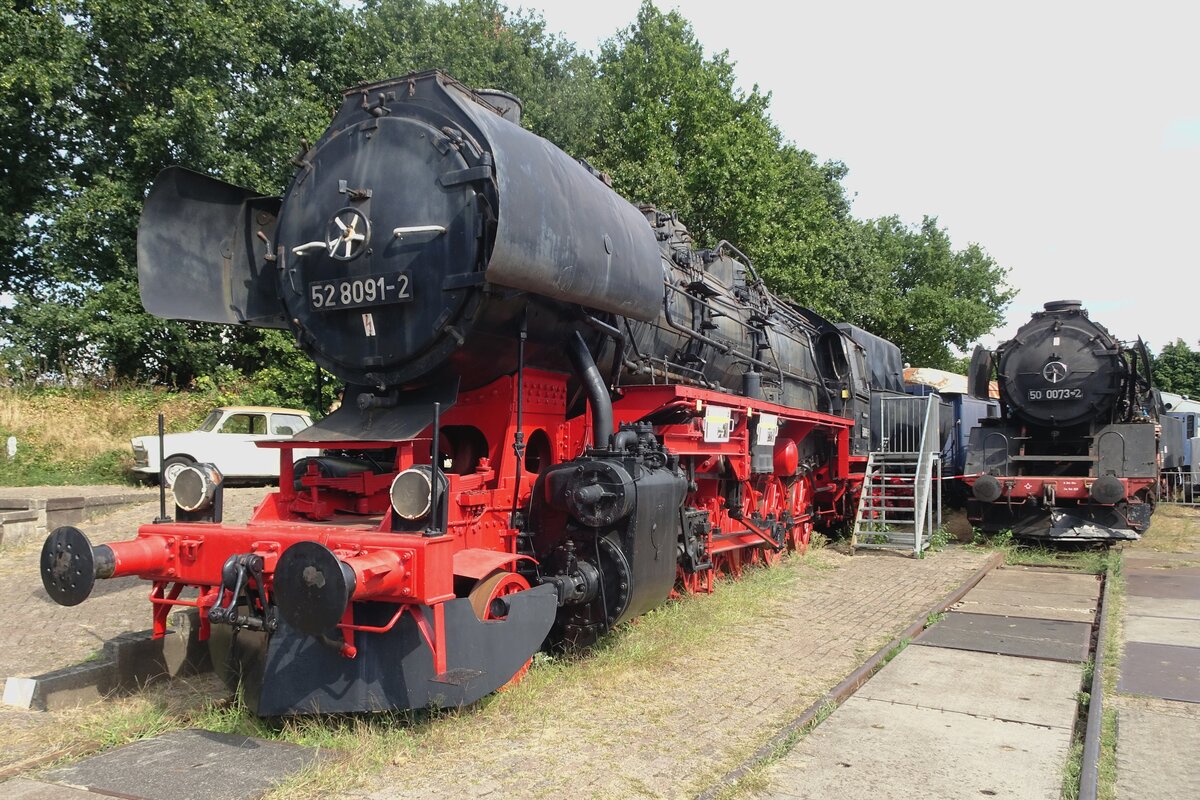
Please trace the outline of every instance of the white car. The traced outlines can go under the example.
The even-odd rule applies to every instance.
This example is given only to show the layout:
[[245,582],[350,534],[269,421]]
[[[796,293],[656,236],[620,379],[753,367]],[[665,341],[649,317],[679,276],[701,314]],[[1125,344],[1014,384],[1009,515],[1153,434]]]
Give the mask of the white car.
[[[164,476],[166,485],[170,487],[181,470],[194,463],[213,463],[226,478],[278,478],[280,460],[279,449],[257,447],[256,442],[285,440],[313,424],[309,414],[301,410],[270,407],[245,406],[215,408],[196,431],[164,434]],[[152,481],[159,473],[159,444],[157,434],[137,437],[131,440],[134,458],[134,472]],[[319,449],[293,450],[293,459],[319,455]]]

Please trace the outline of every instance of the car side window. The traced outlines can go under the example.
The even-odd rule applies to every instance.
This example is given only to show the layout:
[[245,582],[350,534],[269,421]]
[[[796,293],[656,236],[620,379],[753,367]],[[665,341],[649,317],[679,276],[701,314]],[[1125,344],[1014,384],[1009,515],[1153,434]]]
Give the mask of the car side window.
[[222,427],[219,433],[247,435],[261,435],[266,433],[266,415],[242,413],[229,416]]
[[286,414],[273,414],[271,424],[272,428],[271,433],[274,435],[279,435],[290,436],[302,430],[308,426],[303,418],[298,415]]

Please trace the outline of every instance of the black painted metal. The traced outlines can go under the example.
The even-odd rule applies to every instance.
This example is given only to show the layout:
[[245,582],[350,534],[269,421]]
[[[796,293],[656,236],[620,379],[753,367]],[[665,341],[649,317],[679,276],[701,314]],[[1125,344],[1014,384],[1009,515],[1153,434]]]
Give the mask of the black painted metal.
[[284,620],[292,627],[306,634],[317,636],[328,633],[341,620],[355,587],[355,576],[353,570],[341,561],[325,546],[315,541],[302,541],[289,546],[279,558],[274,571],[274,599]]
[[157,437],[159,453],[159,472],[158,477],[159,499],[159,515],[152,521],[156,523],[167,523],[172,521],[171,517],[167,516],[166,511],[165,448],[164,415],[160,412],[157,416]]
[[347,387],[345,395],[347,401],[334,412],[293,436],[293,441],[318,442],[335,442],[361,439],[391,441],[411,439],[432,424],[434,402],[438,402],[444,412],[455,404],[459,388],[458,378],[454,377],[446,382],[411,391],[395,392],[390,395],[391,405],[370,405],[364,408],[350,399],[366,395],[373,398],[379,397],[366,387]]
[[576,332],[567,340],[567,353],[570,359],[576,376],[582,385],[592,413],[593,446],[597,448],[607,447],[613,428],[612,402],[598,368],[580,334]]
[[231,324],[251,324],[257,327],[287,328],[274,289],[274,266],[263,258],[269,254],[267,241],[272,237],[280,199],[259,197],[252,191],[179,167],[169,167],[157,175],[140,217],[137,242],[138,274],[142,303],[149,312],[159,317]]
[[1093,420],[1112,421],[1108,413],[1117,404],[1130,372],[1119,342],[1102,326],[1091,320],[1076,300],[1045,303],[1045,311],[1034,313],[1032,320],[1020,328],[1013,339],[1000,345],[995,356],[1002,400],[1017,416],[1033,424],[1061,428]]
[[[560,343],[586,323],[609,339],[587,338],[588,350],[610,383],[685,382],[742,393],[747,370],[762,376],[749,387],[773,402],[860,417],[872,384],[863,346],[814,313],[782,301],[768,292],[744,257],[724,242],[714,250],[695,250],[686,228],[670,215],[634,207],[614,193],[596,172],[498,114],[493,104],[440,73],[426,72],[351,90],[324,136],[297,161],[301,165],[280,204],[208,177],[177,169],[165,171],[153,189],[139,235],[140,277],[146,308],[163,317],[288,327],[318,364],[352,385],[381,395],[462,381],[462,389],[474,388],[517,370],[511,331],[522,318],[530,336],[526,366],[562,371],[571,367]],[[378,426],[345,406],[303,435],[308,441],[401,437],[421,416],[410,410],[395,424]],[[855,453],[866,440],[855,436]]]
[[72,526],[63,526],[54,530],[45,540],[40,557],[40,572],[43,585],[48,595],[59,605],[68,606],[78,605],[89,596],[95,584],[97,563],[89,540],[79,529]]
[[[317,638],[300,633],[285,620],[273,636],[244,631],[231,638],[223,633],[214,640],[214,663],[228,682],[240,672],[248,705],[261,716],[374,711],[429,707],[452,707],[472,703],[507,683],[543,642],[558,608],[554,586],[543,585],[505,597],[509,612],[504,620],[479,621],[466,597],[444,603],[448,674],[440,676],[434,672],[432,653],[411,616],[405,613],[388,633],[356,634],[357,657],[348,659]],[[384,626],[396,612],[395,605],[379,603],[355,603],[355,624]],[[423,614],[432,615],[432,610],[422,606]]]

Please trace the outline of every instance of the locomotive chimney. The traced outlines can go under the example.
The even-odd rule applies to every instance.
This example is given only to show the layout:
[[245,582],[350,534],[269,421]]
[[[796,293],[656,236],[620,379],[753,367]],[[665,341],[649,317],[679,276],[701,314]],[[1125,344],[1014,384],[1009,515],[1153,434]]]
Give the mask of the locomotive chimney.
[[522,101],[510,93],[494,89],[476,89],[475,94],[493,107],[497,109],[501,117],[515,124],[520,124],[523,107]]
[[1048,312],[1059,312],[1078,311],[1082,310],[1082,303],[1078,300],[1058,300],[1044,303],[1044,310]]

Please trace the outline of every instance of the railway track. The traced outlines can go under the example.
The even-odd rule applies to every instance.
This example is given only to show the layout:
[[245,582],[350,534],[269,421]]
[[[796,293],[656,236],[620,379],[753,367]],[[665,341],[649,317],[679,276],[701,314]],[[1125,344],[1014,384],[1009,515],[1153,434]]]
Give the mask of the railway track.
[[[1103,577],[1062,571],[998,567],[994,560],[839,685],[788,725],[744,763],[698,796],[702,800],[746,796],[753,785],[753,797],[824,797],[835,791],[845,797],[869,796],[882,785],[901,797],[983,796],[1060,797],[1073,742],[1084,741],[1079,798],[1096,798],[1102,705],[1101,669],[1093,670],[1089,682],[1084,682],[1087,662],[1104,663]],[[1082,692],[1095,699],[1081,706]]]

